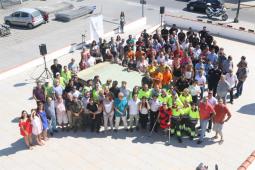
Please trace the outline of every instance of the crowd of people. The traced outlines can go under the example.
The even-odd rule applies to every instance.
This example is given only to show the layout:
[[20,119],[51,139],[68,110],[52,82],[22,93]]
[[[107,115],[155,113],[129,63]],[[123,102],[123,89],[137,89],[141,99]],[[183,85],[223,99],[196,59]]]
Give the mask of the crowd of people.
[[[137,40],[130,35],[126,41],[118,35],[116,39],[112,37],[110,42],[100,39],[91,43],[90,49],[84,49],[81,53],[81,60],[77,64],[73,58],[70,63],[63,67],[56,58],[51,68],[54,79],[43,82],[38,81],[36,86],[33,90],[33,97],[37,104],[37,108],[31,110],[31,115],[22,110],[19,126],[21,134],[24,138],[28,148],[32,149],[32,135],[34,135],[38,145],[43,145],[48,139],[48,133],[52,136],[60,130],[65,131],[73,130],[75,132],[89,129],[93,132],[99,133],[111,131],[118,132],[120,123],[123,122],[124,129],[131,132],[140,130],[145,133],[147,131],[158,133],[157,131],[170,132],[171,136],[175,136],[180,144],[184,136],[188,136],[191,140],[198,138],[197,143],[201,144],[204,140],[206,132],[210,133],[213,124],[216,140],[220,134],[219,144],[223,142],[223,124],[231,118],[231,114],[226,104],[227,102],[233,103],[234,99],[242,95],[243,86],[248,74],[247,62],[245,56],[241,56],[241,60],[237,65],[237,70],[235,74],[232,56],[225,55],[224,48],[219,47],[213,36],[203,26],[203,30],[196,32],[190,28],[186,33],[174,25],[169,29],[165,26],[161,31],[157,30],[154,34],[148,34],[145,29]],[[137,71],[144,75],[141,81],[141,86],[129,87],[126,81],[119,82],[108,78],[107,82],[102,82],[99,75],[89,80],[83,81],[76,76],[78,72],[105,61],[109,61],[126,67],[128,71]],[[236,87],[236,94],[233,93]],[[100,130],[102,125],[104,129]],[[228,93],[230,97],[228,101]]]

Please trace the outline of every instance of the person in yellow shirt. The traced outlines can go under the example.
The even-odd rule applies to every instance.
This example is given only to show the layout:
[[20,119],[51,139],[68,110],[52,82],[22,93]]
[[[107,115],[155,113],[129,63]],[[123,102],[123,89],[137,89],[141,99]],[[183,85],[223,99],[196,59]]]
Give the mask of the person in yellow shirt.
[[56,80],[58,80],[60,84],[63,88],[64,90],[66,86],[64,78],[62,77],[61,76],[59,72],[56,73],[56,79],[55,77],[54,82],[55,84]]
[[72,74],[70,70],[68,70],[67,66],[64,66],[64,69],[61,73],[61,77],[63,77],[65,85],[67,85],[72,76]]
[[197,123],[200,118],[199,111],[197,106],[196,103],[192,103],[191,105],[191,109],[190,109],[188,114],[189,116],[189,125],[190,139],[193,140],[193,139],[196,135],[196,129],[195,127]]
[[179,97],[182,103],[184,103],[186,100],[189,104],[190,103],[192,102],[192,98],[191,94],[190,94],[188,89],[186,88],[185,88]]

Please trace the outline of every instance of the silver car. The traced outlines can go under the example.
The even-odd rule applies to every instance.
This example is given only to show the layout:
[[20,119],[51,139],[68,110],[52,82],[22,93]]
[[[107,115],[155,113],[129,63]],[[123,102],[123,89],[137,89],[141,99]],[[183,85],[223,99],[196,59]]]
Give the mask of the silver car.
[[22,8],[24,9],[20,9],[10,15],[5,17],[4,20],[7,25],[13,25],[26,26],[30,29],[34,28],[34,27],[43,23],[44,23],[44,20],[41,14],[38,10],[30,8]]

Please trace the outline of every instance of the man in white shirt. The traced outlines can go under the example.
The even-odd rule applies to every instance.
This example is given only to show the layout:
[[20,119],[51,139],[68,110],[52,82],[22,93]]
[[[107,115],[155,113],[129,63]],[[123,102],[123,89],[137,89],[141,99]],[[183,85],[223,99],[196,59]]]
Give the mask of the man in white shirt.
[[226,80],[229,84],[230,88],[229,93],[230,91],[230,103],[233,104],[233,90],[236,85],[238,81],[237,77],[234,73],[233,75],[233,70],[231,69],[230,68],[229,73],[226,74],[225,78]]
[[129,110],[130,128],[130,132],[133,132],[133,126],[135,120],[136,126],[136,130],[139,130],[139,106],[140,100],[138,99],[138,95],[136,94],[134,94],[132,100],[131,98],[128,102]]
[[[155,121],[157,121],[159,112],[159,108],[161,105],[160,101],[158,99],[159,94],[155,93],[149,103],[150,105],[150,131],[152,130],[155,123]],[[159,126],[159,123],[157,122],[155,126],[154,129],[154,130],[156,133]]]
[[203,97],[203,95],[205,87],[206,81],[206,77],[204,75],[203,70],[199,70],[199,74],[195,76],[195,80],[197,80],[198,84],[198,86],[200,86],[201,93],[200,94],[200,99],[204,98]]

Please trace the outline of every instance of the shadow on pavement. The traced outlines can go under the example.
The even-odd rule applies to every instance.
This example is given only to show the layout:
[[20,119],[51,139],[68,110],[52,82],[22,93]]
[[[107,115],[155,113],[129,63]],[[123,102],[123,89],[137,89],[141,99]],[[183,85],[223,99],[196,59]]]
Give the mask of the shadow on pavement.
[[0,157],[3,156],[7,156],[17,153],[19,151],[25,150],[26,148],[25,144],[24,143],[23,138],[20,138],[20,139],[13,143],[12,143],[10,147],[6,148],[0,150]]
[[13,85],[15,87],[21,87],[26,85],[30,83],[18,83]]
[[20,117],[15,117],[14,120],[13,118],[11,122],[14,123],[19,123],[19,121]]
[[246,105],[245,105],[240,108],[237,112],[244,114],[253,115],[255,115],[255,103],[250,104]]

